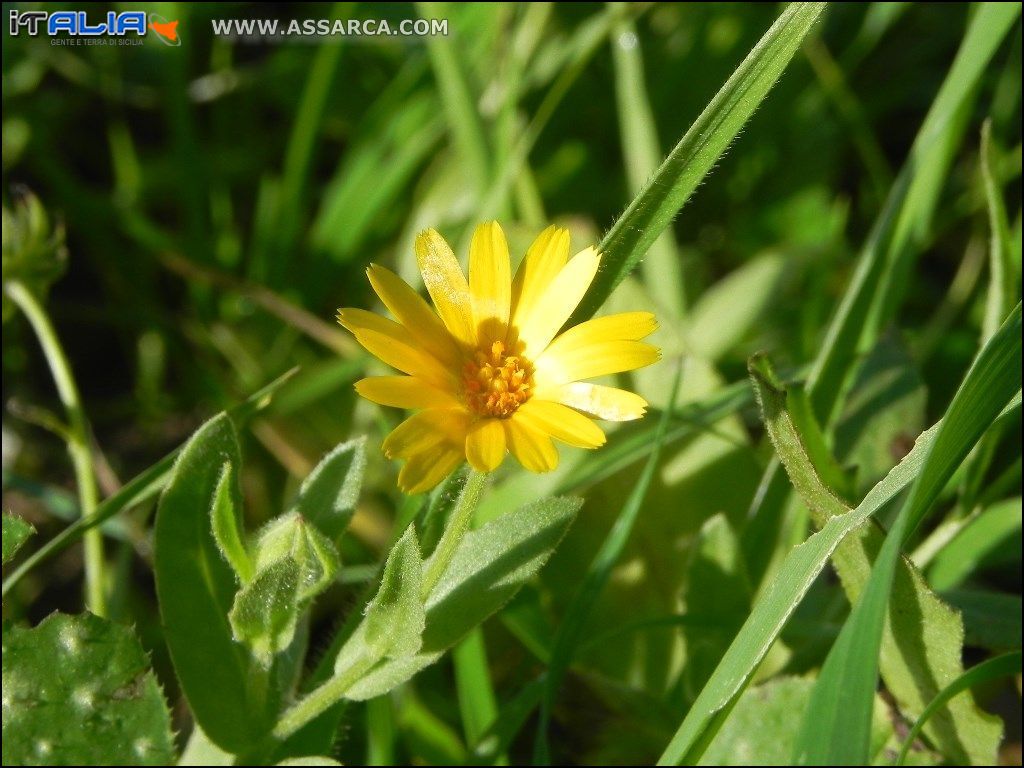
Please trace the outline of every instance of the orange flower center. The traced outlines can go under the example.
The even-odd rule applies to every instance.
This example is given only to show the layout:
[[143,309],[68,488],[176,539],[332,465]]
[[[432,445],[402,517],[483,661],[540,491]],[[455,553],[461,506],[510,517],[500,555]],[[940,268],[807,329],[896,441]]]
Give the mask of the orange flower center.
[[467,404],[476,413],[482,416],[504,418],[511,416],[530,396],[533,385],[533,367],[529,361],[520,356],[506,354],[505,342],[496,341],[488,347],[477,349],[472,360],[466,363],[463,370],[463,380]]

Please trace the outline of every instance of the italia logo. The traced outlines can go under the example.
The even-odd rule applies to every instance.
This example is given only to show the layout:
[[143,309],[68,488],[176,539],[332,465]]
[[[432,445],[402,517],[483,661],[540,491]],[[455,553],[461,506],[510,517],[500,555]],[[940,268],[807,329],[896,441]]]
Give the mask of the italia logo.
[[130,36],[145,37],[151,31],[154,37],[166,45],[176,47],[181,45],[181,39],[178,33],[178,20],[168,20],[157,14],[146,15],[142,12],[122,12],[108,11],[101,20],[91,21],[86,11],[20,11],[12,8],[9,12],[9,33],[14,36],[24,33],[34,37],[42,34],[53,37],[64,35],[71,37],[126,37]]

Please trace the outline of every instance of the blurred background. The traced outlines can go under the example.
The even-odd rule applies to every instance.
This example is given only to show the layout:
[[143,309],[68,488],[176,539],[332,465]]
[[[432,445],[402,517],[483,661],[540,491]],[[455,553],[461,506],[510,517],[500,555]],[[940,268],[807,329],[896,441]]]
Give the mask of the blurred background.
[[[130,6],[177,19],[181,45],[65,47],[5,31],[3,50],[3,202],[8,210],[35,194],[57,236],[41,246],[49,311],[74,370],[94,434],[103,494],[108,494],[186,439],[203,420],[297,365],[300,370],[244,435],[246,514],[251,528],[282,510],[301,479],[325,451],[351,436],[369,436],[369,481],[344,552],[346,586],[318,604],[319,643],[351,606],[391,538],[393,520],[416,506],[395,490],[397,467],[379,455],[379,443],[402,414],[357,401],[351,383],[376,368],[332,318],[337,306],[377,307],[363,271],[374,261],[417,281],[411,239],[425,226],[439,229],[464,259],[467,233],[481,220],[497,217],[509,235],[514,262],[548,222],[571,228],[574,251],[595,243],[776,17],[776,4],[405,3],[341,4],[151,3]],[[702,402],[745,378],[746,356],[762,348],[790,372],[813,358],[857,255],[960,43],[970,9],[966,4],[834,4],[778,85],[642,266],[604,310],[653,308],[662,324],[657,343],[684,358],[682,401]],[[633,762],[655,758],[712,667],[706,664],[748,613],[751,588],[694,555],[709,519],[743,520],[768,457],[750,400],[670,446],[629,548],[594,616],[591,638],[556,712],[552,736],[563,760]],[[989,234],[978,154],[981,121],[991,116],[996,174],[1004,190],[1020,266],[1021,29],[1018,21],[974,99],[923,255],[907,280],[899,319],[876,352],[845,417],[857,423],[845,445],[841,419],[836,450],[858,465],[861,490],[883,475],[945,406],[976,350]],[[485,516],[557,490],[584,494],[584,512],[537,584],[486,628],[493,683],[501,700],[514,695],[541,670],[546,641],[633,484],[634,464],[592,483],[574,482],[583,452],[564,448],[558,472],[538,478],[506,463],[486,504]],[[5,307],[3,333],[3,507],[30,519],[47,539],[78,513],[64,440],[44,428],[60,404],[31,328]],[[395,758],[432,762],[458,758],[460,716],[448,660],[420,675],[384,713],[359,705],[347,716],[343,760],[363,760],[366,718],[391,717]],[[106,549],[115,583],[112,615],[139,627],[173,703],[177,697],[160,637],[149,559],[150,504],[107,525]],[[248,40],[213,36],[211,19],[421,18],[448,19],[447,37]],[[81,610],[81,554],[74,548],[32,576],[4,613],[36,622],[53,610]],[[610,630],[638,619],[669,614],[703,600],[723,616],[719,628],[696,633],[669,623],[615,636]],[[1020,529],[1014,546],[977,577],[985,588],[1020,595]],[[819,664],[830,629],[789,638],[788,670]],[[656,407],[665,403],[673,368],[662,362],[630,382]],[[806,613],[831,605],[835,629],[846,607],[826,599],[836,587],[824,583]],[[856,411],[886,386],[897,387],[883,409]],[[721,583],[709,593],[686,594],[695,567],[706,583]],[[1010,736],[1019,756],[1019,709]]]

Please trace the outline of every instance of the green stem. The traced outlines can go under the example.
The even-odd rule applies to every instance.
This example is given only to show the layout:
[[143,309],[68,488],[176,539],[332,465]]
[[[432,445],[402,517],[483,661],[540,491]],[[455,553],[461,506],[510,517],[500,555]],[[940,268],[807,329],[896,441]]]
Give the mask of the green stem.
[[274,728],[272,734],[279,741],[283,741],[328,709],[336,704],[352,686],[362,678],[373,666],[375,662],[370,657],[365,657],[339,674],[332,677],[298,702],[283,715]]
[[[62,402],[66,410],[69,424],[68,450],[74,467],[81,517],[88,517],[98,505],[98,494],[90,446],[88,425],[71,369],[52,324],[43,307],[29,289],[20,282],[12,280],[4,284],[4,291],[26,316],[41,345]],[[106,612],[103,571],[104,567],[102,533],[97,527],[84,533],[84,559],[86,586],[86,603],[89,610],[99,616],[105,616]]]
[[447,570],[457,548],[468,528],[478,504],[487,478],[487,474],[471,470],[436,548],[427,564],[422,586],[422,599],[426,600]]

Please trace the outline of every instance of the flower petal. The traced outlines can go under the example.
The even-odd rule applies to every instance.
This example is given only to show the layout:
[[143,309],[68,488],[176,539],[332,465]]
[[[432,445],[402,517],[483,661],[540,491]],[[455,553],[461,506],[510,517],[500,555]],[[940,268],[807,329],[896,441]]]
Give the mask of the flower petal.
[[643,342],[631,340],[615,340],[578,347],[563,353],[559,351],[545,352],[536,363],[535,379],[542,386],[565,383],[604,375],[637,369],[656,362],[661,356],[658,348]]
[[536,388],[532,399],[557,402],[595,418],[611,421],[627,421],[642,418],[648,403],[640,396],[622,389],[584,382],[570,383]]
[[531,426],[529,422],[517,413],[510,418],[502,421],[509,450],[527,470],[539,473],[547,472],[556,468],[559,460],[558,452],[548,434]]
[[454,372],[427,352],[414,345],[407,330],[398,323],[365,310],[346,308],[338,311],[338,322],[354,334],[358,342],[372,354],[390,366],[408,374],[416,376],[442,388],[451,388]]
[[546,288],[568,261],[570,239],[568,230],[552,225],[543,231],[530,246],[517,271],[512,286],[512,303],[510,324],[516,328],[521,327],[526,318],[530,316]]
[[459,365],[460,354],[456,343],[443,323],[420,295],[394,272],[382,266],[371,264],[367,271],[368,277],[376,293],[387,308],[417,342],[422,347],[447,365],[454,367]]
[[653,313],[640,311],[615,314],[589,320],[570,328],[554,339],[545,351],[545,354],[558,354],[571,351],[583,346],[616,340],[640,340],[653,333],[657,326],[657,322]]
[[600,259],[599,254],[591,247],[573,257],[560,271],[543,292],[528,316],[522,318],[522,323],[519,327],[519,340],[524,343],[526,356],[535,358],[545,349],[575,309],[586,292],[596,273]]
[[481,472],[490,472],[497,468],[503,460],[506,450],[505,432],[499,419],[482,419],[470,427],[466,437],[465,447],[466,457],[473,468]]
[[356,391],[364,398],[381,405],[407,409],[460,407],[460,403],[451,392],[440,389],[425,381],[412,376],[379,376],[362,379],[355,384]]
[[399,487],[408,494],[422,493],[430,490],[445,478],[461,464],[464,458],[463,453],[454,449],[447,445],[442,445],[411,456],[400,470],[398,480]]
[[504,233],[497,221],[478,225],[471,242],[469,260],[469,282],[473,303],[473,312],[477,337],[492,341],[505,338],[509,318],[511,295],[511,272],[508,247]]
[[468,414],[462,409],[425,409],[414,414],[401,423],[387,436],[382,446],[383,453],[389,458],[400,458],[407,457],[445,443],[455,449],[461,446],[461,439],[468,427]]
[[449,245],[437,231],[428,229],[418,235],[415,242],[415,250],[419,267],[426,287],[441,318],[451,334],[458,340],[470,346],[475,346],[476,338],[470,290],[461,268]]
[[517,410],[514,417],[533,429],[541,431],[567,444],[583,448],[595,448],[605,444],[606,438],[600,427],[589,418],[561,404],[533,397]]

